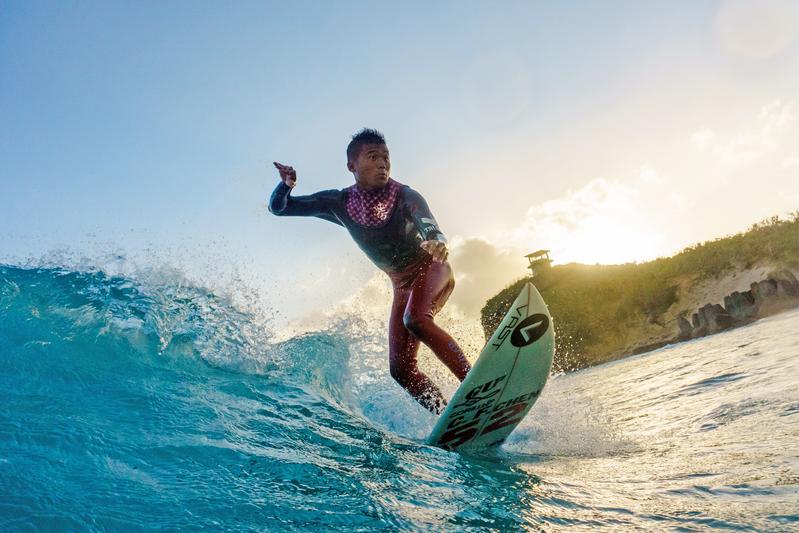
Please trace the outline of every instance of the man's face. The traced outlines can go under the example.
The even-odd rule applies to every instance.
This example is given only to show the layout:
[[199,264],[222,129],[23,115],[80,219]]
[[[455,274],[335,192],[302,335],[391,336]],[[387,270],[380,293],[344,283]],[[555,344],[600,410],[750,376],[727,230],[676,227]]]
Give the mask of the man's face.
[[389,152],[387,146],[383,144],[368,144],[361,147],[360,153],[355,161],[348,162],[348,169],[354,174],[357,184],[362,188],[368,190],[377,190],[381,189],[387,185],[390,174],[390,163]]

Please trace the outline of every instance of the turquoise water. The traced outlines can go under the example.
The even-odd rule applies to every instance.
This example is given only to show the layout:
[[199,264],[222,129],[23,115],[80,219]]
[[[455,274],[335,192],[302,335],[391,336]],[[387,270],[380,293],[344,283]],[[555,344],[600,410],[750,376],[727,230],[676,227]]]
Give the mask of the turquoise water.
[[200,287],[175,281],[147,282],[90,271],[0,267],[0,511],[0,530],[167,530],[208,528],[216,530],[317,531],[670,530],[797,531],[799,520],[799,311],[778,315],[743,328],[571,374],[554,376],[530,415],[499,452],[477,458],[448,452],[423,444],[434,421],[389,379],[382,339],[363,335],[364,325],[351,317],[323,331],[281,340],[272,337],[261,318]]

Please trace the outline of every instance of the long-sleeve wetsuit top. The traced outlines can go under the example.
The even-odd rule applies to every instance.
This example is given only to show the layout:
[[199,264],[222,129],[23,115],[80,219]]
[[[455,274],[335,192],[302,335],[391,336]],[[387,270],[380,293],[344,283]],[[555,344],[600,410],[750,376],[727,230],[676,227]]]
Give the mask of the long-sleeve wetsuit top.
[[428,254],[420,246],[421,242],[429,240],[446,241],[425,200],[420,194],[406,185],[395,183],[399,187],[392,211],[383,224],[372,227],[357,223],[348,213],[347,206],[348,189],[322,191],[306,196],[290,196],[291,188],[281,181],[272,193],[269,204],[269,209],[273,214],[283,216],[314,216],[345,227],[357,244],[375,264],[379,268],[387,272],[401,272]]

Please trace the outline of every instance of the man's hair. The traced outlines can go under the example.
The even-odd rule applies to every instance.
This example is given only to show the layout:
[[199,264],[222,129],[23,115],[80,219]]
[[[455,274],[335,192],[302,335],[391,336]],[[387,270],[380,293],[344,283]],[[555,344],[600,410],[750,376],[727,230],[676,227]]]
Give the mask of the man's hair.
[[387,145],[385,138],[382,133],[374,129],[364,128],[353,136],[346,150],[348,162],[355,160],[358,157],[362,147],[368,144],[380,144]]

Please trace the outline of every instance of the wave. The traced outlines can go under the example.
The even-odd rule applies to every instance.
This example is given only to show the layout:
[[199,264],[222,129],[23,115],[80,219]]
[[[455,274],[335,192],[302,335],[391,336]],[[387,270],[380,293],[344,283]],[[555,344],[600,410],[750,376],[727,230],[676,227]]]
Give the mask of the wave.
[[[97,269],[78,270],[60,267],[28,268],[0,264],[0,347],[16,362],[41,360],[37,372],[51,371],[51,376],[72,376],[74,364],[105,366],[112,364],[133,379],[157,368],[185,371],[193,380],[203,379],[205,367],[260,377],[265,386],[277,384],[298,388],[351,418],[355,417],[380,430],[418,441],[425,440],[436,419],[421,407],[390,378],[387,367],[386,324],[353,311],[333,317],[325,329],[278,340],[264,310],[258,308],[244,309],[233,302],[231,297],[188,281],[176,274],[111,275]],[[550,391],[508,442],[508,450],[515,452],[538,454],[605,454],[622,447],[599,412],[573,414],[558,393],[560,375],[547,387]],[[458,383],[436,362],[426,370],[451,395]],[[305,418],[313,418],[319,413],[307,412]]]
[[298,387],[353,415],[366,417],[385,428],[420,437],[429,429],[426,415],[422,412],[423,425],[408,424],[401,407],[417,407],[387,375],[383,324],[369,324],[355,313],[334,319],[325,330],[300,334],[281,341],[275,340],[271,323],[261,309],[242,309],[227,296],[188,281],[172,272],[160,276],[149,271],[139,279],[134,275],[110,275],[97,269],[77,270],[59,267],[23,267],[0,264],[0,345],[12,364],[27,360],[41,360],[41,372],[48,366],[54,375],[70,375],[70,366],[80,361],[86,364],[102,364],[110,359],[121,369],[142,373],[153,367],[182,368],[201,376],[203,365],[226,371],[260,376],[272,383],[282,383]]
[[158,280],[151,277],[145,282],[128,277],[111,276],[99,271],[78,271],[56,267],[30,268],[0,265],[0,334],[6,353],[21,356],[32,348],[47,346],[50,352],[60,351],[84,358],[102,358],[110,353],[121,354],[158,365],[180,358],[196,360],[217,368],[243,373],[277,376],[319,386],[319,390],[343,401],[348,377],[339,370],[346,367],[347,351],[346,342],[329,334],[306,335],[280,343],[273,342],[270,323],[255,311],[239,309],[229,298],[202,287],[168,277]]

